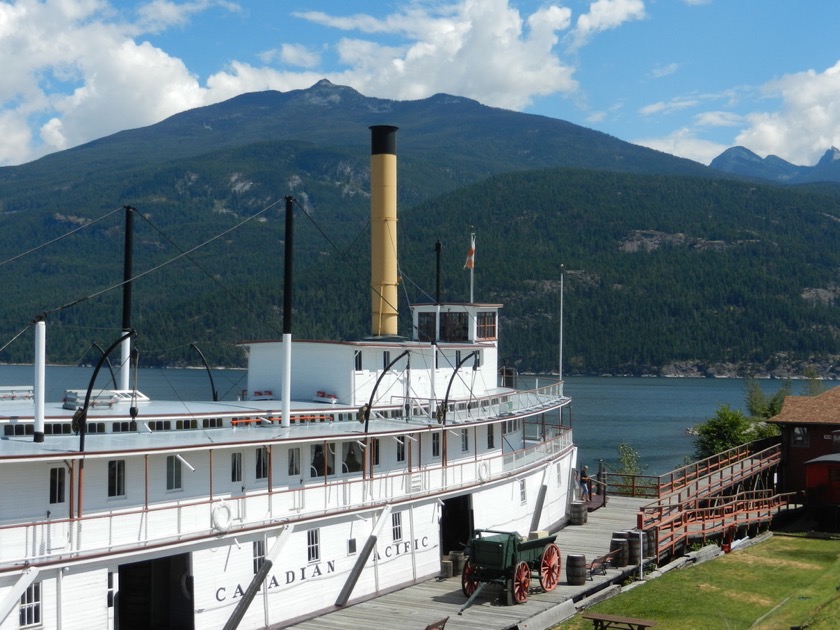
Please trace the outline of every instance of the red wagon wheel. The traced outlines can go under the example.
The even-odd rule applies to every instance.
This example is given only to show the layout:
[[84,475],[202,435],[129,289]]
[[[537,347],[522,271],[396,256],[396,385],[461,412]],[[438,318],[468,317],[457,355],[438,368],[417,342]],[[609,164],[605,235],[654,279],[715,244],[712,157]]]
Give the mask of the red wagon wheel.
[[527,563],[523,561],[516,566],[514,573],[512,590],[514,600],[518,603],[522,603],[526,602],[530,585],[530,568]]
[[561,558],[560,551],[556,544],[551,543],[545,546],[540,563],[540,573],[539,578],[541,587],[547,592],[551,591],[555,588],[559,581],[561,570]]
[[466,597],[470,597],[475,591],[479,584],[474,567],[470,564],[469,560],[466,560],[462,572],[461,580],[462,592]]

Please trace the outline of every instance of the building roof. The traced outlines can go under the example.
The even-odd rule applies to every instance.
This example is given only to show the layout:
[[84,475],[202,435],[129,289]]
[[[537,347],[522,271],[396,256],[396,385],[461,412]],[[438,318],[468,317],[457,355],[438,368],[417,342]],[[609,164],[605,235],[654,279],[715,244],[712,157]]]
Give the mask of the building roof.
[[815,396],[787,396],[784,400],[780,413],[768,420],[769,423],[780,424],[798,424],[840,425],[840,387],[835,387]]

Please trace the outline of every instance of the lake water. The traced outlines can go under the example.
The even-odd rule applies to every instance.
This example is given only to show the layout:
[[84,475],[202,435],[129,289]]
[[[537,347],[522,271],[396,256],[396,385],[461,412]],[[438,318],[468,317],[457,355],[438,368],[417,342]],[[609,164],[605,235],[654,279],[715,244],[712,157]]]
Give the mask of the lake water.
[[[591,470],[597,470],[598,460],[602,459],[608,464],[618,465],[618,443],[625,442],[638,452],[645,474],[660,474],[681,466],[694,449],[693,438],[686,430],[714,416],[721,405],[728,405],[731,409],[746,412],[746,386],[742,379],[631,378],[603,377],[567,377],[564,390],[572,399],[572,420],[575,442],[578,446],[580,465],[587,464]],[[777,380],[760,380],[760,385],[767,395],[775,394],[784,383]],[[793,381],[792,394],[800,394],[805,385],[805,381]]]
[[[746,388],[742,379],[697,379],[598,377],[566,377],[565,394],[572,396],[572,422],[581,465],[586,464],[596,471],[599,459],[616,466],[618,459],[617,445],[624,441],[637,451],[646,474],[661,474],[681,465],[693,450],[693,440],[687,429],[713,416],[720,405],[727,405],[733,409],[745,411]],[[147,369],[139,370],[138,389],[151,398],[173,400],[212,399],[207,371],[197,369]],[[47,401],[61,400],[65,389],[86,389],[92,373],[92,368],[52,367],[47,369]],[[213,378],[221,399],[233,400],[247,386],[244,370],[213,370]],[[33,368],[29,366],[0,366],[0,385],[25,385],[33,382]],[[766,393],[773,394],[783,385],[781,381],[766,380],[759,382]],[[109,372],[103,368],[98,379],[98,386],[109,387]],[[806,383],[793,381],[793,394],[800,393]]]

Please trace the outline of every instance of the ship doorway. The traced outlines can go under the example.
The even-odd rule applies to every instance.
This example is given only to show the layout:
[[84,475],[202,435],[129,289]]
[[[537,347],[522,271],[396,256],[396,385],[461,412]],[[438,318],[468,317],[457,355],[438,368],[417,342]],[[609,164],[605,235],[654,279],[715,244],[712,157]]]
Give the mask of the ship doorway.
[[193,584],[189,569],[189,554],[179,554],[172,556],[122,565],[119,568],[119,589],[116,599],[115,630],[194,630],[193,603]]
[[462,551],[472,537],[473,529],[473,514],[471,504],[471,495],[468,494],[447,499],[443,501],[440,522],[440,529],[441,551],[444,556],[451,551]]

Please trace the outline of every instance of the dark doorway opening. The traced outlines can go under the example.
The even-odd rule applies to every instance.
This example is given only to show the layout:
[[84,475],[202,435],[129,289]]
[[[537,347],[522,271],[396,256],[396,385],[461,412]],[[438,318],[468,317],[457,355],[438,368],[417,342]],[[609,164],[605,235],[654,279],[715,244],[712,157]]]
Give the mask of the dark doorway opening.
[[472,536],[473,530],[473,515],[471,505],[471,495],[463,495],[443,500],[440,524],[441,552],[444,556],[451,551],[462,551]]
[[119,590],[116,596],[116,608],[115,615],[118,630],[194,630],[193,599],[193,582],[190,573],[189,554],[179,554],[172,556],[122,565],[119,568]]

